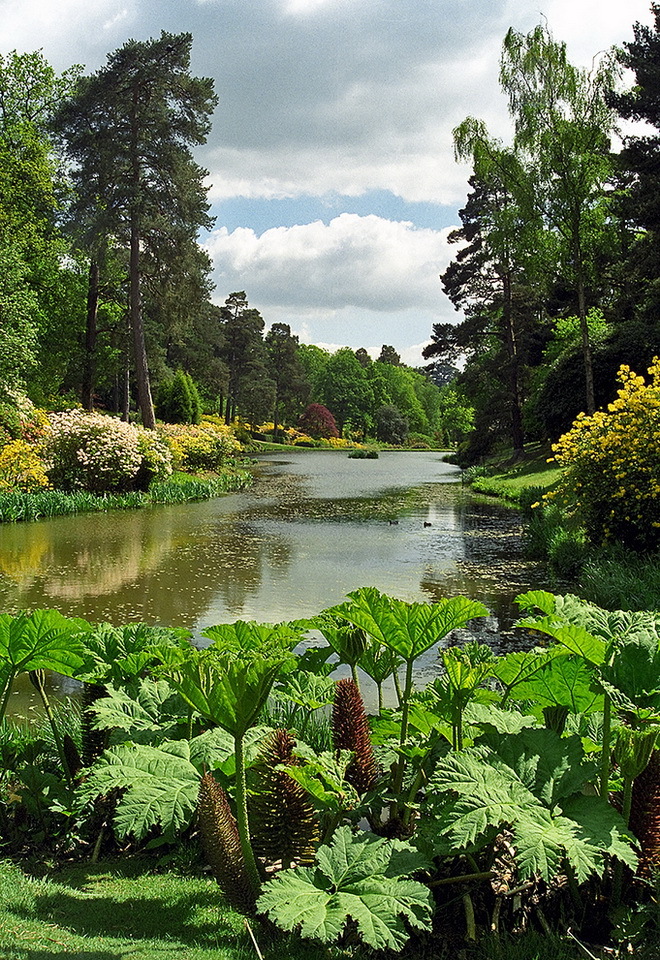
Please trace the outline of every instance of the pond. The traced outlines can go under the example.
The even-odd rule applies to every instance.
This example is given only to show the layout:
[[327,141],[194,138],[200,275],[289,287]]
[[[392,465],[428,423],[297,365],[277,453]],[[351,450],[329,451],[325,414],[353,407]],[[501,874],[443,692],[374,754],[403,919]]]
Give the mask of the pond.
[[377,460],[350,459],[344,451],[283,451],[259,459],[253,488],[203,503],[67,517],[0,527],[0,609],[7,612],[53,606],[66,615],[119,624],[138,621],[190,628],[197,636],[208,625],[240,619],[273,622],[311,615],[344,599],[348,592],[366,584],[407,601],[431,601],[460,593],[483,601],[493,614],[475,627],[480,639],[497,644],[501,632],[509,629],[516,615],[512,601],[519,591],[543,586],[541,568],[521,559],[520,524],[517,512],[474,496],[460,482],[460,471],[435,452],[382,452]]

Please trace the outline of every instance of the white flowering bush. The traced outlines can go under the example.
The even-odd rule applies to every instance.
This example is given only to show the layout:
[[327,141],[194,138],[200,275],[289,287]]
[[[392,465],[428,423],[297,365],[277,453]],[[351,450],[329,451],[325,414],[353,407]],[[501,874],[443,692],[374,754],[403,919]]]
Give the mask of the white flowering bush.
[[82,489],[97,493],[126,491],[138,488],[145,490],[151,479],[158,474],[165,475],[171,471],[169,452],[155,435],[109,416],[77,410],[50,414],[50,429],[45,444],[46,456],[50,463],[49,476],[52,487],[64,490]]

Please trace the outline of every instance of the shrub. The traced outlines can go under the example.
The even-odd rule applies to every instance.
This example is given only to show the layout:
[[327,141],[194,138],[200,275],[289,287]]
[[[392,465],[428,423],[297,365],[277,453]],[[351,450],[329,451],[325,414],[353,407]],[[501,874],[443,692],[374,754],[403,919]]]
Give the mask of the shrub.
[[48,472],[51,484],[62,491],[85,490],[96,493],[129,491],[148,483],[150,477],[166,470],[167,453],[154,434],[108,416],[76,410],[50,415],[51,429],[45,444],[45,452],[51,464]]
[[18,490],[29,493],[45,488],[48,484],[48,477],[46,471],[46,465],[35,448],[23,440],[13,440],[6,444],[0,451],[0,491]]
[[569,431],[553,446],[556,461],[564,469],[555,492],[545,496],[554,497],[585,526],[589,539],[596,543],[618,542],[637,549],[654,548],[660,544],[660,459],[657,452],[660,447],[660,361],[656,358],[649,369],[650,384],[623,365],[619,370],[618,379],[621,384],[616,400],[604,411],[598,411],[591,416],[580,414]]
[[307,406],[301,415],[298,421],[298,428],[313,438],[322,438],[339,437],[339,432],[334,418],[331,412],[323,405],[316,403],[312,403]]
[[200,425],[166,425],[159,428],[159,432],[171,450],[174,466],[182,471],[217,470],[225,460],[238,450],[240,446],[231,428],[223,423],[205,419]]
[[159,418],[168,423],[179,423],[196,424],[200,423],[202,406],[198,390],[190,375],[179,369],[173,377],[166,380],[160,385],[156,403],[156,411]]
[[8,402],[0,402],[0,446],[1,446],[20,436],[21,428],[20,416],[17,408],[12,404]]

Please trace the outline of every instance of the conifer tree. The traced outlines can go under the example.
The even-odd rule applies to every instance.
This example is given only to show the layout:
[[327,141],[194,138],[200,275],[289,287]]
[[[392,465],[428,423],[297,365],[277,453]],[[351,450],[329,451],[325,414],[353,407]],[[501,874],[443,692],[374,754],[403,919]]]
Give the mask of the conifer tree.
[[71,101],[64,103],[57,117],[57,128],[75,165],[73,176],[80,206],[85,208],[101,233],[107,233],[127,247],[129,260],[129,301],[138,400],[144,426],[153,427],[155,423],[142,308],[145,259],[159,258],[167,237],[176,245],[194,243],[199,228],[211,226],[203,180],[206,173],[192,158],[191,147],[204,142],[210,129],[210,117],[216,102],[211,79],[192,78],[189,71],[192,34],[173,35],[163,31],[160,37],[143,42],[132,40],[107,57],[107,65],[92,75],[80,79]]

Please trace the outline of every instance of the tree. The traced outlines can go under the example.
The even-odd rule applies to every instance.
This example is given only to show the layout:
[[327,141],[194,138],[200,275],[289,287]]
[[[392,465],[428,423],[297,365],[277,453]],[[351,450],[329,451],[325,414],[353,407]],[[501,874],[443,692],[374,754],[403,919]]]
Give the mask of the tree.
[[298,358],[298,337],[291,334],[290,325],[282,323],[274,323],[265,336],[265,343],[268,356],[268,371],[275,388],[273,402],[274,439],[277,440],[280,417],[290,417],[297,406],[298,410],[309,395],[310,385],[306,377],[303,367]]
[[217,102],[210,79],[192,78],[189,71],[192,34],[173,35],[163,31],[158,39],[141,42],[131,40],[107,57],[107,65],[95,74],[79,79],[72,101],[64,103],[57,117],[57,127],[76,166],[73,173],[80,204],[87,209],[90,221],[97,224],[99,233],[113,236],[129,248],[129,302],[138,400],[144,426],[151,427],[155,425],[142,310],[144,260],[150,253],[156,260],[164,236],[179,244],[193,243],[199,228],[211,226],[203,181],[206,172],[193,161],[190,146],[205,142],[210,126],[210,116]]
[[[468,119],[455,132],[456,151],[459,156],[472,158],[475,171],[469,182],[472,188],[465,207],[459,212],[463,227],[450,233],[450,242],[462,242],[463,246],[442,276],[443,289],[456,308],[464,311],[466,320],[456,328],[435,330],[434,341],[424,352],[425,357],[438,357],[455,365],[462,353],[491,367],[489,381],[502,397],[507,409],[503,415],[515,454],[521,456],[524,450],[523,412],[524,390],[524,370],[528,329],[538,317],[537,302],[539,279],[543,274],[543,242],[539,218],[531,201],[532,186],[527,172],[514,151],[503,149],[488,137],[482,124]],[[492,414],[494,397],[492,392],[484,400]]]
[[[69,359],[72,352],[69,330],[76,329],[66,286],[75,273],[68,269],[67,247],[58,227],[58,213],[64,199],[65,184],[48,131],[55,107],[66,98],[79,71],[76,67],[58,76],[40,52],[20,54],[14,51],[0,58],[0,257],[2,263],[0,301],[0,378],[5,385],[21,386],[29,370],[34,377],[40,357],[40,345],[44,343],[41,359],[63,356],[57,344],[64,344],[64,355]],[[58,318],[57,307],[66,315],[66,327],[60,324],[57,332],[50,330]]]
[[393,405],[380,406],[376,412],[375,417],[376,436],[378,440],[387,443],[398,445],[404,444],[408,435],[408,422],[397,407]]
[[335,438],[339,436],[339,432],[334,418],[331,412],[323,405],[316,403],[312,403],[307,406],[299,418],[298,423],[299,428],[303,430],[310,436],[314,438]]
[[623,93],[609,93],[608,102],[624,119],[647,122],[657,133],[626,136],[619,160],[620,165],[632,180],[625,204],[625,213],[633,224],[641,228],[626,260],[626,275],[633,278],[638,313],[649,318],[655,327],[660,302],[660,4],[652,2],[651,7],[654,18],[653,28],[636,22],[633,28],[634,40],[623,45],[618,54],[619,64],[635,73],[635,85]]
[[373,362],[368,352],[364,347],[360,347],[355,351],[355,355],[362,367],[366,368],[370,367]]
[[381,352],[378,358],[377,362],[385,363],[397,366],[401,365],[401,358],[400,356],[393,346],[384,344],[381,349]]
[[349,421],[358,426],[366,433],[371,421],[371,414],[373,406],[373,394],[364,369],[352,350],[348,347],[340,349],[329,358],[321,377],[320,386],[320,399],[334,414],[340,434]]
[[[248,401],[248,405],[255,411],[257,406],[253,385],[255,381],[268,379],[266,351],[263,338],[264,322],[258,310],[249,307],[245,291],[230,294],[221,310],[221,326],[224,338],[221,355],[228,369],[227,393],[225,404],[225,420],[227,424],[231,423],[238,413],[242,397]],[[267,410],[260,410],[260,414],[269,415],[272,406]],[[268,390],[272,393],[273,385],[269,382]]]
[[567,60],[566,44],[555,41],[546,26],[539,25],[526,36],[510,28],[504,41],[499,81],[509,100],[509,109],[515,124],[514,146],[533,168],[536,185],[534,199],[549,228],[558,238],[558,254],[575,291],[577,311],[581,325],[587,412],[592,413],[595,408],[592,360],[587,319],[587,290],[595,251],[608,227],[608,200],[604,189],[613,172],[609,140],[615,126],[613,109],[606,103],[606,94],[613,86],[618,70],[612,55],[601,57],[592,73],[576,67]]

